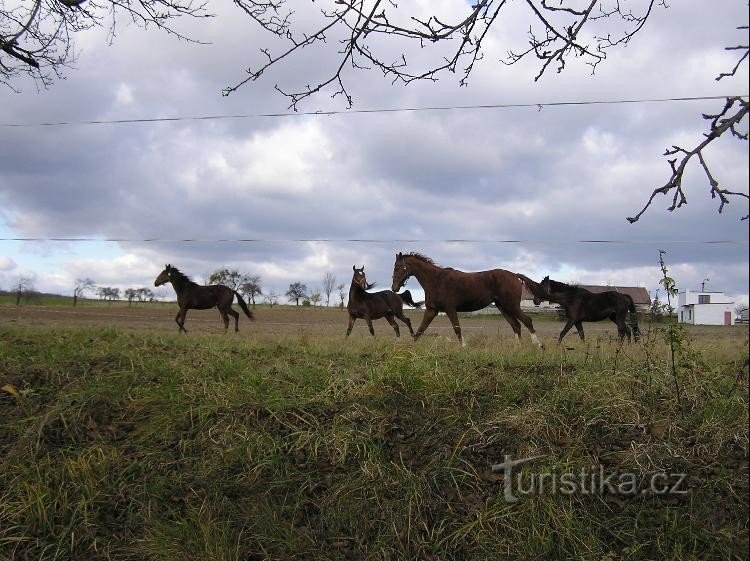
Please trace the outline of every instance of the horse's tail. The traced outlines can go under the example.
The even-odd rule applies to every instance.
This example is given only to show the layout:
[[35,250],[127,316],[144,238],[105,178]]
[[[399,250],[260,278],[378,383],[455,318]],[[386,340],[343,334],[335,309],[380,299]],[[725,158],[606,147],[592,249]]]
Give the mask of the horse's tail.
[[628,298],[628,310],[630,313],[631,327],[635,341],[637,342],[639,338],[640,334],[639,327],[637,321],[637,310],[634,303],[633,299],[630,295],[626,295]]
[[401,298],[403,302],[415,308],[420,308],[424,303],[424,301],[418,302],[414,302],[411,294],[409,290],[406,290],[402,293],[396,293]]
[[239,304],[243,311],[246,315],[251,321],[255,319],[253,314],[249,309],[246,304],[239,292],[235,291],[233,292],[236,296]]

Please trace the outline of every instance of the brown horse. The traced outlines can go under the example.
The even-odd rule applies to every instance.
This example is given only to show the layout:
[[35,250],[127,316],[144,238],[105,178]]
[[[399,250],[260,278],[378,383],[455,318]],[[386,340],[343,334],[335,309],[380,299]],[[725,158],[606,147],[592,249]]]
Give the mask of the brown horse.
[[558,344],[574,324],[580,338],[585,341],[582,321],[600,321],[608,318],[617,325],[618,333],[621,341],[627,336],[629,343],[631,339],[631,330],[626,323],[626,315],[631,311],[632,325],[632,334],[637,342],[640,334],[635,306],[631,296],[617,291],[607,291],[599,293],[594,293],[581,287],[575,286],[552,280],[547,276],[537,285],[544,292],[539,295],[533,290],[536,304],[538,299],[557,303],[564,309],[567,317],[567,322],[559,336]]
[[425,292],[425,312],[422,322],[415,335],[415,340],[425,331],[438,312],[445,312],[448,317],[461,344],[465,346],[461,333],[457,312],[476,311],[494,303],[511,326],[517,338],[520,339],[521,323],[530,331],[532,340],[541,347],[532,324],[532,320],[522,311],[520,306],[522,287],[519,277],[510,271],[499,269],[469,273],[436,265],[431,259],[418,253],[403,254],[398,252],[394,265],[392,290],[396,291],[404,285],[410,276],[415,276]]
[[179,327],[179,331],[187,333],[184,325],[187,309],[209,309],[217,306],[225,326],[225,331],[229,329],[229,314],[235,318],[235,332],[239,331],[238,326],[239,314],[231,308],[235,295],[241,308],[250,320],[254,319],[253,315],[239,293],[224,285],[217,285],[201,286],[191,280],[175,267],[167,264],[164,269],[154,281],[154,286],[160,286],[170,281],[177,295],[177,301],[180,308],[175,320]]
[[400,337],[399,327],[394,318],[397,318],[407,326],[412,336],[414,332],[409,318],[403,314],[403,302],[417,308],[423,303],[415,303],[408,290],[401,294],[388,290],[371,293],[366,292],[375,285],[368,283],[364,271],[364,266],[359,269],[353,266],[354,271],[350,288],[347,308],[349,316],[349,322],[346,334],[347,338],[352,331],[353,325],[357,318],[363,318],[367,324],[370,332],[374,337],[374,331],[372,323],[373,319],[385,318],[395,331],[396,337]]

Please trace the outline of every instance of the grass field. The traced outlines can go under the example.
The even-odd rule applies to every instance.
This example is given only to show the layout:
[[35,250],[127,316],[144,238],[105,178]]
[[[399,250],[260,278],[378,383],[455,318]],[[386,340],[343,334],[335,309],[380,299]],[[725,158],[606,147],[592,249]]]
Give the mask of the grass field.
[[[188,313],[188,336],[177,336],[174,305],[0,306],[0,559],[234,560],[420,559],[424,560],[531,559],[629,560],[634,559],[746,559],[748,555],[748,327],[691,329],[677,364],[679,400],[662,329],[642,321],[643,341],[621,347],[612,340],[615,325],[587,324],[587,344],[570,335],[560,347],[553,342],[562,325],[548,318],[534,318],[546,349],[538,350],[527,338],[516,344],[506,323],[496,317],[462,318],[468,349],[458,347],[446,318],[437,318],[422,341],[394,340],[389,325],[378,320],[374,341],[359,322],[351,338],[345,341],[346,314],[340,310],[258,306],[256,323],[240,319],[240,333],[224,335],[217,311]],[[514,481],[490,468],[506,457],[538,457],[513,472],[526,484],[540,475],[580,474],[583,478],[637,476],[638,486],[629,489],[515,490],[515,502],[506,496]],[[642,483],[684,473],[677,493],[659,493]]]

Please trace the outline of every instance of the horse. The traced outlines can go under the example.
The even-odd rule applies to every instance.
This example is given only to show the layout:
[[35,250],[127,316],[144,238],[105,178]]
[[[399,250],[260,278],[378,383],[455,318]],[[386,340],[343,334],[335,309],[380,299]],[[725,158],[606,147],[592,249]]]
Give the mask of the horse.
[[409,318],[404,315],[403,310],[404,303],[416,308],[421,306],[423,302],[414,302],[411,293],[407,290],[400,294],[393,291],[387,290],[371,293],[366,291],[374,287],[375,283],[368,283],[363,267],[358,269],[353,265],[353,275],[349,293],[349,298],[347,309],[349,316],[349,321],[346,336],[350,335],[353,325],[357,318],[363,318],[367,323],[371,335],[375,336],[372,320],[384,317],[393,328],[397,337],[401,337],[399,327],[394,318],[397,318],[407,326],[412,336],[414,332]]
[[239,331],[238,325],[239,314],[231,308],[235,295],[244,313],[250,320],[254,320],[253,314],[248,308],[240,294],[236,291],[224,285],[215,285],[201,286],[194,282],[177,268],[167,264],[164,269],[154,281],[154,286],[160,286],[168,282],[171,283],[176,293],[179,310],[175,319],[181,333],[188,333],[184,326],[187,309],[209,309],[217,306],[223,320],[226,332],[229,326],[229,320],[228,315],[233,315],[235,322],[235,332]]
[[462,346],[467,346],[462,336],[457,313],[480,310],[493,303],[500,311],[515,333],[517,340],[521,338],[521,323],[530,331],[532,340],[540,347],[542,346],[536,335],[531,318],[523,312],[520,305],[522,290],[522,285],[516,274],[506,270],[498,269],[476,272],[466,272],[439,266],[430,258],[416,252],[405,254],[399,252],[395,259],[392,282],[392,291],[398,291],[412,275],[416,278],[425,291],[425,312],[420,326],[414,336],[415,340],[422,335],[439,311],[446,313]]
[[581,287],[575,286],[552,280],[547,276],[537,285],[544,293],[539,295],[532,289],[535,303],[544,300],[557,303],[564,309],[568,319],[558,338],[558,344],[574,324],[580,338],[585,342],[585,338],[582,321],[598,321],[609,319],[617,325],[618,332],[621,342],[626,336],[631,343],[631,330],[626,323],[626,316],[629,311],[632,315],[632,334],[637,342],[640,334],[634,302],[630,295],[614,291],[595,293]]

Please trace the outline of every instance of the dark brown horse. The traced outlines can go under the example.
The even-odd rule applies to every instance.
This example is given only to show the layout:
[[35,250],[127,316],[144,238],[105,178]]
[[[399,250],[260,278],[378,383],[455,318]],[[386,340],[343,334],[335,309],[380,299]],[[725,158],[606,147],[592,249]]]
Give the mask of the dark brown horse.
[[533,341],[542,347],[535,334],[532,320],[520,308],[522,288],[518,275],[506,270],[500,269],[469,273],[436,265],[431,259],[418,253],[403,254],[398,252],[394,265],[392,289],[396,291],[404,285],[410,276],[415,276],[425,292],[425,312],[422,322],[415,335],[415,340],[425,331],[438,312],[445,312],[448,317],[461,344],[465,346],[462,336],[457,313],[479,310],[494,303],[511,326],[517,338],[520,339],[521,323],[529,330]]
[[349,322],[346,334],[347,338],[352,331],[353,325],[357,318],[363,318],[367,323],[370,333],[374,336],[372,320],[384,317],[393,328],[397,337],[400,337],[399,327],[394,318],[397,318],[407,326],[411,334],[415,335],[409,318],[403,314],[403,302],[417,308],[423,303],[415,303],[408,290],[401,294],[388,290],[372,293],[366,292],[375,285],[368,283],[364,271],[364,266],[359,269],[353,266],[354,271],[350,288],[347,308],[349,316]]
[[239,314],[231,308],[235,295],[241,308],[250,320],[254,319],[253,315],[239,293],[225,285],[217,285],[201,286],[191,280],[175,267],[167,264],[164,269],[154,281],[154,286],[160,286],[170,281],[177,295],[177,301],[180,308],[175,320],[179,327],[180,332],[187,332],[184,327],[185,318],[188,309],[209,309],[217,306],[225,326],[225,331],[229,329],[229,314],[235,318],[235,332],[239,331],[238,326]]
[[626,323],[626,316],[629,311],[632,315],[632,334],[637,342],[640,333],[637,323],[636,309],[632,297],[626,294],[615,291],[607,291],[599,293],[594,293],[581,287],[575,286],[552,280],[547,276],[537,285],[544,292],[539,294],[533,289],[536,304],[540,300],[546,300],[557,303],[564,309],[567,317],[567,322],[559,336],[558,342],[561,342],[566,333],[575,325],[580,338],[585,341],[582,321],[600,321],[608,318],[617,325],[618,335],[622,341],[626,335],[631,342],[631,330]]

